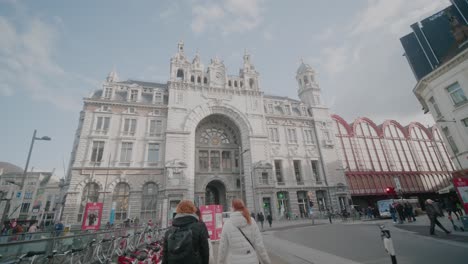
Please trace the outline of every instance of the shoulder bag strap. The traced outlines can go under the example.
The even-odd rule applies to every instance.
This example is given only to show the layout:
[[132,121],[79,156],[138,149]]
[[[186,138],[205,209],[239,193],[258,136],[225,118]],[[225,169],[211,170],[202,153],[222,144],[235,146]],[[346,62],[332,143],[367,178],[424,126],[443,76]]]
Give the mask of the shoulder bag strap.
[[244,233],[239,227],[237,227],[238,229],[242,234],[246,240],[247,240],[254,250],[256,250],[252,243],[251,242]]

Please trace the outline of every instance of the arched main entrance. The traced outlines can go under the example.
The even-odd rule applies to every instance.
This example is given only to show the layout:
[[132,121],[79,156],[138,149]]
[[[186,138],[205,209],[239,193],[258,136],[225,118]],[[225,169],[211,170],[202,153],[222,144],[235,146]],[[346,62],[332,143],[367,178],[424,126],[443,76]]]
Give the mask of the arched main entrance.
[[223,209],[227,207],[226,200],[226,189],[223,183],[219,181],[215,180],[209,183],[206,187],[205,196],[205,205],[223,205]]
[[226,209],[228,201],[235,197],[240,197],[240,174],[241,158],[239,153],[241,153],[241,135],[239,129],[229,117],[221,114],[213,114],[201,120],[196,129],[195,136],[195,200],[199,205],[220,204]]

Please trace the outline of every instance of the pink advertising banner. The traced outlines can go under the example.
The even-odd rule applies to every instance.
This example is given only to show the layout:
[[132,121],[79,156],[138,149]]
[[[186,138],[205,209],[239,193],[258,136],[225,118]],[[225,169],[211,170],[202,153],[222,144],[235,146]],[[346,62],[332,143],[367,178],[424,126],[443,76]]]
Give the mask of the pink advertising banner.
[[87,203],[85,209],[82,224],[82,230],[99,230],[101,222],[102,215],[103,205],[102,203]]
[[220,205],[207,205],[205,206],[201,206],[200,209],[202,217],[202,220],[205,224],[208,230],[209,235],[211,240],[219,240],[222,229],[223,224],[222,217],[222,206]]
[[459,196],[460,200],[461,204],[462,203],[465,213],[466,214],[468,214],[468,178],[464,178],[458,177],[460,178],[453,178],[453,183],[456,190]]

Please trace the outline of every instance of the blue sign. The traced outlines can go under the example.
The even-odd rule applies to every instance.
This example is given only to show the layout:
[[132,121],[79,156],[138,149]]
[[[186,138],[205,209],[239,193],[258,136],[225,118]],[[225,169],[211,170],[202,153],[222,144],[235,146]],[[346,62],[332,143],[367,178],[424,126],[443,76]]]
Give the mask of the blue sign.
[[17,193],[16,197],[19,198],[21,198],[21,192],[17,192]]
[[109,224],[113,224],[115,219],[115,210],[113,207],[111,210],[109,222],[111,223]]

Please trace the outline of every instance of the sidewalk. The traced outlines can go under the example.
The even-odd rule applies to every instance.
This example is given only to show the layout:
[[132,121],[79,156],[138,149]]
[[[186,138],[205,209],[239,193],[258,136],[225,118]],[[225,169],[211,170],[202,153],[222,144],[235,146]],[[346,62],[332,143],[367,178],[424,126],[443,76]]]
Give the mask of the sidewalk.
[[[268,254],[271,260],[271,264],[289,264],[286,262],[282,259],[276,255],[269,251],[268,250]],[[215,262],[216,263],[218,262],[217,259],[218,250],[219,242],[217,241],[212,241],[213,251]]]

